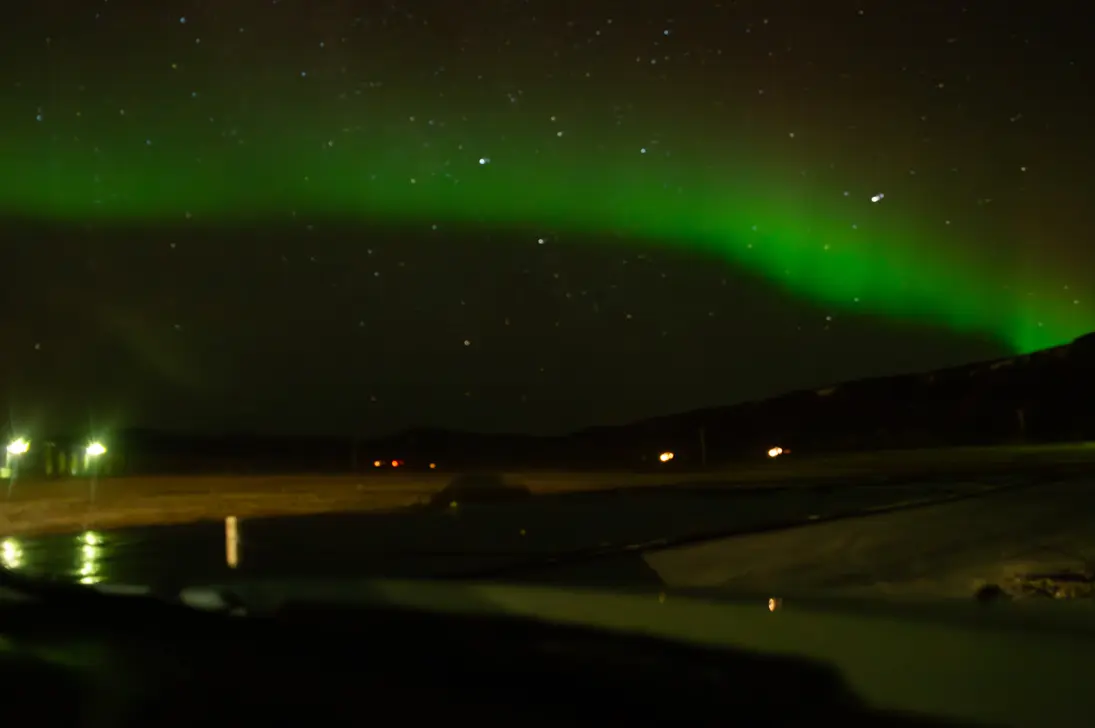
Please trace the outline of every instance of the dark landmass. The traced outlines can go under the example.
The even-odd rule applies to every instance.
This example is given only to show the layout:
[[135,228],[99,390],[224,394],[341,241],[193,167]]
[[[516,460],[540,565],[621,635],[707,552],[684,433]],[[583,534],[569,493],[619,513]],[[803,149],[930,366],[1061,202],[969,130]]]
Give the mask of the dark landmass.
[[[1068,344],[1026,355],[917,374],[847,382],[818,390],[798,391],[767,400],[660,417],[626,425],[594,428],[559,437],[462,433],[424,428],[368,441],[351,438],[283,438],[238,436],[194,436],[135,430],[116,432],[101,436],[109,451],[95,466],[116,473],[150,474],[300,472],[364,472],[391,468],[394,460],[405,470],[429,470],[434,463],[447,470],[477,468],[623,469],[720,467],[767,457],[768,448],[778,445],[801,456],[870,451],[975,446],[1030,445],[1095,440],[1095,332]],[[83,451],[89,436],[84,434],[37,442],[19,467],[49,475],[86,473]],[[658,462],[658,453],[671,450],[675,456],[669,465]]]

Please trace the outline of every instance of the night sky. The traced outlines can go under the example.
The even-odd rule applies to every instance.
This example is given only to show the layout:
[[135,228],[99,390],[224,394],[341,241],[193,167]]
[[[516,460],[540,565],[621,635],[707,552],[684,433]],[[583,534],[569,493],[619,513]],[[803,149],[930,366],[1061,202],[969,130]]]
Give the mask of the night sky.
[[1093,61],[1086,25],[1044,3],[872,2],[511,1],[241,0],[186,2],[40,0],[5,9],[0,67],[0,244],[2,251],[0,392],[18,432],[149,426],[184,430],[379,434],[417,425],[492,431],[553,432],[753,399],[839,380],[937,367],[1057,345],[1095,328],[1095,253],[1090,179]]

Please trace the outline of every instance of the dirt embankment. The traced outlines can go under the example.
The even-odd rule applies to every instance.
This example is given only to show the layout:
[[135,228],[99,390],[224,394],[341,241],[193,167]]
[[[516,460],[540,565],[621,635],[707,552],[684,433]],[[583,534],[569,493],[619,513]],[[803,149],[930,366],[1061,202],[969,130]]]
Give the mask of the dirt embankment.
[[[427,503],[457,476],[453,474],[437,474],[322,476],[260,476],[130,477],[28,481],[16,481],[6,493],[0,491],[0,536],[181,523],[237,517],[314,514],[327,512],[388,510]],[[499,475],[507,483],[520,484],[536,494],[606,489],[628,485],[666,484],[666,477],[637,477],[628,474],[524,473]]]

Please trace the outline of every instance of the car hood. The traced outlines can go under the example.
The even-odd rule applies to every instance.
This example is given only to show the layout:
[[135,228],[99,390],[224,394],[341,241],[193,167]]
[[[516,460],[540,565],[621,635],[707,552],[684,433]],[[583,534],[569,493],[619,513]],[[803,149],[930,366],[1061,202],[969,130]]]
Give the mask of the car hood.
[[727,647],[816,660],[838,668],[850,687],[874,707],[997,725],[1044,725],[1050,718],[1055,725],[1089,725],[1095,698],[1089,688],[1091,657],[1095,652],[1095,611],[1090,604],[1040,600],[983,604],[970,600],[907,602],[820,599],[776,595],[754,597],[656,591],[628,592],[460,582],[336,580],[332,581],[261,581],[187,588],[182,595],[185,602],[200,608],[220,608],[241,603],[249,613],[273,612],[285,605],[315,602],[402,608],[441,613],[519,617],[626,632],[712,647]]

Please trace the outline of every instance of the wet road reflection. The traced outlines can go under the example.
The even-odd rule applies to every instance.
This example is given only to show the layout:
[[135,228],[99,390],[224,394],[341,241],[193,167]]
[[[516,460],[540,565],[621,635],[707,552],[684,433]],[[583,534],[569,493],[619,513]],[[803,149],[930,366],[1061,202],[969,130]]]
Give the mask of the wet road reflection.
[[[36,556],[45,545],[51,557],[42,561],[41,568],[31,568],[32,571],[72,577],[84,584],[92,584],[103,580],[100,570],[104,544],[104,538],[98,533],[90,530],[73,536],[54,537],[43,542],[31,541],[31,549]],[[21,570],[27,567],[26,555],[23,541],[11,537],[0,542],[0,565],[12,570]],[[71,562],[62,556],[68,552],[73,557]]]
[[17,540],[13,539],[6,539],[0,546],[0,565],[10,569],[20,569],[24,564],[22,548]]
[[721,532],[746,531],[802,523],[884,507],[986,491],[994,484],[927,484],[740,490],[649,490],[543,496],[516,503],[460,504],[438,509],[244,520],[232,517],[216,522],[1,540],[0,561],[8,568],[67,577],[84,583],[183,584],[242,575],[257,577],[368,575],[394,577],[425,577],[494,569],[537,557]]

